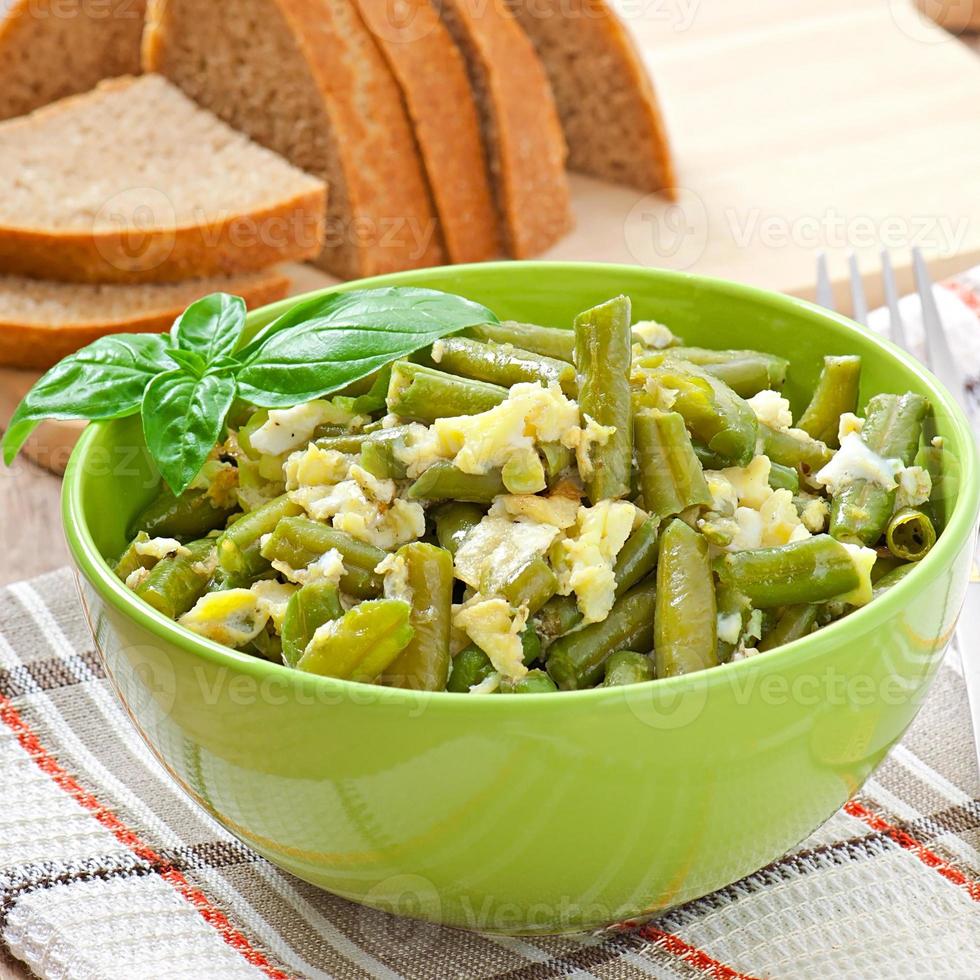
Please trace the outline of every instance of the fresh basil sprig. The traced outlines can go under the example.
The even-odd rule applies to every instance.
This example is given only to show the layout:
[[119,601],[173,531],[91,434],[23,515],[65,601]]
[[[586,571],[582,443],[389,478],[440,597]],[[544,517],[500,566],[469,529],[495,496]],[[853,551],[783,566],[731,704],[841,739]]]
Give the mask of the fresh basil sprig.
[[44,419],[108,420],[141,413],[147,448],[172,492],[181,494],[197,475],[221,435],[226,417],[237,397],[264,408],[284,408],[330,394],[445,336],[469,326],[498,321],[488,309],[461,297],[434,290],[403,286],[327,294],[298,304],[267,326],[250,344],[238,351],[246,316],[244,300],[219,292],[195,302],[176,320],[169,334],[121,334],[102,338],[51,368],[26,395],[10,420],[2,443],[4,460],[9,466],[32,431]]

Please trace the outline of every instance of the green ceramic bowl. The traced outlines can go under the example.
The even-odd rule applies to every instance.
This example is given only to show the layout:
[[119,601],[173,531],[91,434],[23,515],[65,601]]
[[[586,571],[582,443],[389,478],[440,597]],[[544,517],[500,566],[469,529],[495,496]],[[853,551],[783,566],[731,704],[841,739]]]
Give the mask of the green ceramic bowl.
[[[721,347],[755,347],[787,356],[793,363],[787,390],[798,413],[814,385],[823,354],[861,353],[863,393],[917,391],[930,398],[950,455],[947,529],[919,567],[884,598],[800,642],[712,671],[626,688],[516,697],[432,694],[376,688],[311,676],[225,649],[185,631],[141,603],[114,577],[106,561],[122,551],[126,524],[153,493],[156,481],[135,419],[88,427],[72,457],[65,480],[63,511],[67,535],[109,677],[143,738],[181,786],[225,827],[278,866],[339,895],[371,906],[457,926],[507,933],[550,933],[598,926],[651,913],[705,894],[771,861],[800,841],[854,794],[914,717],[949,641],[968,579],[978,501],[977,456],[968,424],[946,391],[911,358],[844,319],[800,301],[734,284],[682,274],[606,265],[508,263],[431,270],[378,278],[370,284],[412,284],[452,290],[485,304],[503,317],[566,325],[581,310],[620,292],[632,296],[636,316],[664,321],[690,343]],[[249,324],[256,330],[289,303],[252,313]]]

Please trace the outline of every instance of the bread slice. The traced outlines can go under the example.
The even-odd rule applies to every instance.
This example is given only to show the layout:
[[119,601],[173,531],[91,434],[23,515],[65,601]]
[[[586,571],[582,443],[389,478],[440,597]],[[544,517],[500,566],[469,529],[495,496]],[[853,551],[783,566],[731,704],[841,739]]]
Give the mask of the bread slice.
[[62,358],[106,334],[121,332],[162,332],[168,330],[177,316],[190,304],[208,293],[222,291],[243,297],[251,309],[286,297],[290,280],[274,270],[240,276],[190,280],[173,284],[107,285],[62,283],[6,275],[0,276],[0,365],[21,368],[46,369]]
[[140,41],[144,20],[145,0],[11,0],[0,6],[0,41],[0,120],[28,113],[45,104],[90,89],[101,79],[140,72]]
[[150,0],[143,46],[144,68],[162,73],[221,118],[305,170],[325,179],[330,187],[326,243],[317,264],[345,279],[441,263],[445,258],[434,207],[416,142],[398,84],[351,0]]
[[178,281],[182,279],[254,271],[284,260],[316,257],[322,244],[326,192],[323,184],[225,125],[157,75],[103,81],[93,92],[68,98],[0,126],[0,271],[62,281],[105,282]]
[[548,73],[555,96],[569,150],[569,168],[649,192],[663,190],[671,197],[676,181],[666,130],[650,78],[628,31],[605,0],[505,0],[532,41]]
[[501,0],[440,0],[438,10],[465,58],[478,109],[507,252],[517,259],[539,254],[557,241],[572,225],[569,188],[564,167],[566,148],[548,78],[529,40]]
[[389,0],[353,0],[397,81],[413,125],[440,222],[448,259],[453,263],[478,262],[501,255],[499,227],[480,130],[480,123],[463,59],[430,0],[402,0],[394,7]]

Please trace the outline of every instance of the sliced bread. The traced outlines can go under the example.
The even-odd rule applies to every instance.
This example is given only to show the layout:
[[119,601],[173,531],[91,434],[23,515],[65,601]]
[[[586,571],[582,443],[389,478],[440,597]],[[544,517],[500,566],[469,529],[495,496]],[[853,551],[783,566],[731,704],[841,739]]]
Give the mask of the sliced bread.
[[286,297],[290,280],[274,270],[241,276],[191,280],[172,284],[108,285],[61,283],[14,276],[0,275],[0,365],[21,368],[46,369],[65,356],[108,333],[166,331],[185,308],[199,298],[213,292],[222,291],[243,297],[251,309]]
[[534,256],[554,244],[572,225],[569,188],[564,167],[566,148],[549,80],[529,40],[501,0],[439,0],[438,10],[464,57],[482,124],[483,135],[507,252],[515,258]]
[[430,0],[402,0],[394,7],[389,0],[353,0],[398,82],[412,123],[440,221],[448,259],[455,263],[476,262],[500,256],[501,246],[497,217],[481,135],[480,123],[463,59]]
[[672,191],[676,182],[666,130],[650,78],[628,31],[605,0],[505,0],[532,41],[548,73],[555,96],[569,150],[569,165],[571,169],[648,191]]
[[134,282],[165,281],[254,271],[284,260],[316,257],[322,245],[326,190],[321,181],[302,172],[217,119],[158,75],[104,81],[92,92],[62,100],[25,117],[0,123],[0,270],[7,273],[72,282]]
[[221,118],[305,170],[325,179],[330,187],[326,242],[317,264],[340,277],[350,278],[442,263],[446,259],[434,207],[409,117],[393,74],[351,0],[150,0],[143,44],[144,68],[162,73]]
[[57,99],[88,90],[104,78],[137,73],[140,69],[140,44],[146,0],[12,0],[0,4],[0,119],[22,115]]

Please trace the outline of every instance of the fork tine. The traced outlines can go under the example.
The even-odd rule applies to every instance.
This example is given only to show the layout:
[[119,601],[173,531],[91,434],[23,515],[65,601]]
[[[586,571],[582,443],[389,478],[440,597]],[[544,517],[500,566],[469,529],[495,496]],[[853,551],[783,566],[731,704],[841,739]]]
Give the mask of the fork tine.
[[904,325],[899,306],[897,290],[894,272],[890,259],[890,254],[885,248],[880,252],[886,301],[889,312],[889,328],[890,338],[893,342],[909,352],[909,347]]
[[958,403],[968,412],[964,384],[964,377],[953,355],[941,321],[933,292],[932,282],[920,250],[916,247],[912,249],[913,263],[917,290],[921,303],[927,355],[927,362],[932,371],[950,391]]
[[816,303],[832,311],[835,310],[834,298],[828,270],[827,256],[825,252],[819,252],[817,259],[817,276]]
[[864,326],[868,326],[868,310],[862,278],[855,253],[852,252],[849,257],[850,280],[852,300],[852,317]]

